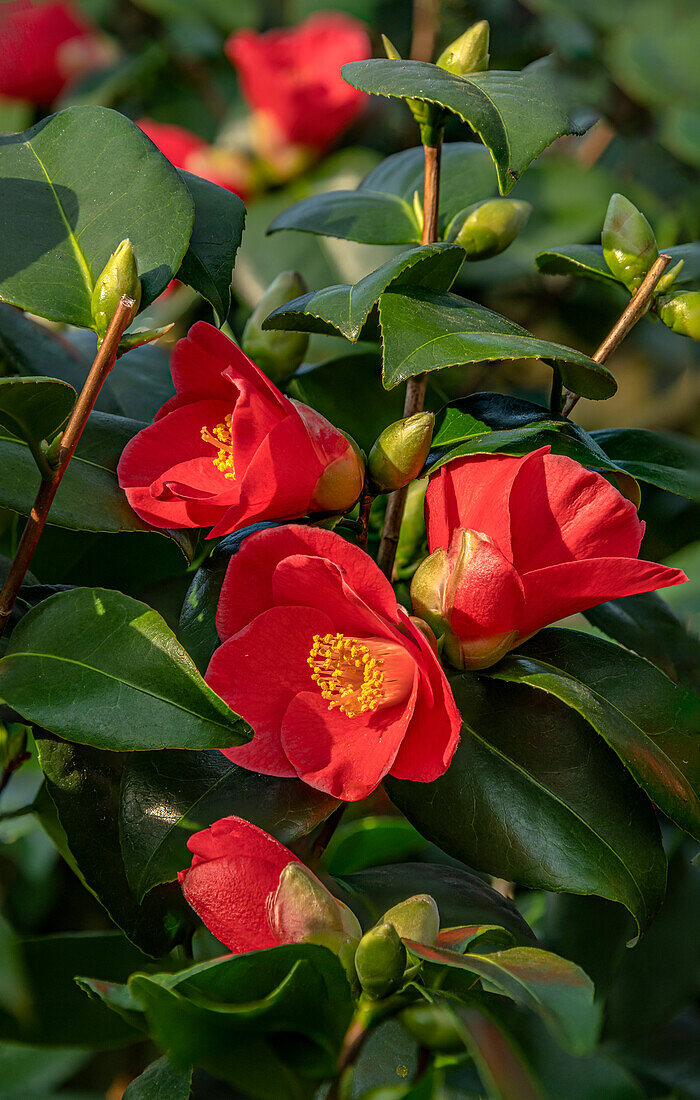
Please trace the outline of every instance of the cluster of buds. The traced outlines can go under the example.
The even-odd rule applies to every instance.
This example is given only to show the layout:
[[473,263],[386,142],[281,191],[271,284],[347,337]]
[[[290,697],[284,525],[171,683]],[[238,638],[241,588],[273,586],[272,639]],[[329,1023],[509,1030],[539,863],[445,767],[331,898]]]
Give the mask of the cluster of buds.
[[307,333],[281,330],[263,330],[263,323],[273,311],[305,293],[308,289],[301,274],[294,271],[284,271],[279,274],[269,286],[257,304],[246,324],[241,339],[242,350],[278,387],[283,388],[304,360],[308,346],[309,337]]
[[355,968],[362,990],[370,999],[377,1000],[386,998],[401,988],[408,963],[408,955],[404,940],[412,941],[429,946],[435,946],[439,930],[439,910],[433,898],[426,894],[414,896],[399,903],[387,911],[376,925],[363,936],[357,948],[355,958]]

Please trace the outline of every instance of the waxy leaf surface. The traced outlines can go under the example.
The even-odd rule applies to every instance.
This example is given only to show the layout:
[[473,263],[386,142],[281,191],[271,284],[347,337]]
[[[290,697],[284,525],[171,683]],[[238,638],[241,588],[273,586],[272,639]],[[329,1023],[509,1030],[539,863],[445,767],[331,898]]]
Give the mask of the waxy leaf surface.
[[176,278],[199,292],[212,305],[220,326],[227,318],[231,302],[231,277],[237,251],[241,241],[245,220],[245,205],[237,195],[200,177],[180,171],[194,202],[194,223],[189,244]]
[[[605,260],[602,247],[598,245],[567,245],[540,252],[535,259],[538,270],[544,274],[582,276],[625,286],[611,272]],[[682,259],[683,267],[676,277],[672,287],[687,287],[700,279],[700,241],[661,249],[663,253],[671,256],[671,263],[666,270],[670,270]]]
[[0,426],[26,442],[35,444],[53,435],[69,416],[75,403],[76,393],[72,386],[55,378],[36,377],[32,378],[0,378]]

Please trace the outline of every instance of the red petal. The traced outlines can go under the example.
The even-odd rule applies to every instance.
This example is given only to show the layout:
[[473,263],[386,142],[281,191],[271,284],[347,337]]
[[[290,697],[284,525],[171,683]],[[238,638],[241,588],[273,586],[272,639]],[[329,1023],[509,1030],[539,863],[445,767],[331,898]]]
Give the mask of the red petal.
[[516,625],[521,636],[526,636],[546,625],[609,600],[684,583],[688,579],[682,570],[669,568],[652,562],[621,558],[599,558],[563,563],[529,573],[522,578],[525,592],[525,608]]
[[391,768],[412,716],[417,692],[418,674],[416,670],[411,696],[405,703],[349,718],[338,709],[330,710],[327,701],[318,693],[304,692],[292,700],[283,720],[282,743],[286,753],[301,779],[309,785],[345,801],[359,801],[373,792]]
[[179,873],[178,877],[185,897],[212,933],[235,954],[275,946],[279,941],[270,928],[267,910],[268,899],[277,888],[282,870],[291,862],[299,862],[291,852],[262,830],[239,818],[231,817],[216,821],[211,828],[194,834],[187,843],[194,856],[191,868]]
[[524,459],[510,491],[510,513],[513,561],[521,574],[562,562],[586,558],[615,557],[636,558],[639,552],[643,530],[634,505],[599,474],[588,470],[570,458],[538,451]]
[[[471,555],[461,568],[456,568],[447,584],[446,605],[450,608],[449,617],[450,627],[456,635],[462,638],[476,637],[513,630],[522,611],[524,596],[522,582],[516,570],[498,548],[485,540],[466,533],[472,544]],[[464,537],[461,531],[455,531],[453,546]],[[453,589],[454,581],[458,581],[457,588]]]
[[280,734],[284,714],[292,698],[312,686],[310,670],[307,662],[314,633],[323,635],[334,629],[331,620],[323,613],[308,607],[273,607],[256,617],[251,624],[222,644],[215,652],[205,675],[208,685],[251,725],[255,734],[251,742],[224,751],[226,756],[240,766],[269,775],[294,776],[296,772],[287,759],[281,745]]
[[272,580],[277,565],[287,557],[299,554],[329,558],[340,567],[348,583],[361,599],[389,620],[396,621],[396,600],[392,587],[369,556],[365,552],[334,533],[320,528],[290,524],[251,535],[229,564],[219,599],[216,622],[219,635],[223,640],[237,632],[263,610],[273,605]]
[[[333,620],[333,629],[352,636],[373,636],[397,638],[397,632],[357,595],[344,578],[341,569],[333,562],[325,558],[302,555],[292,555],[284,559],[276,568],[273,576],[272,589],[273,599],[276,604],[301,604],[325,609]],[[396,604],[394,604],[394,616],[396,616]]]
[[431,782],[444,774],[448,767],[459,741],[462,719],[457,707],[447,678],[433,650],[425,637],[410,621],[403,612],[400,617],[421,651],[421,672],[430,680],[432,699],[419,685],[414,712],[391,769],[391,775],[397,778],[421,782]]

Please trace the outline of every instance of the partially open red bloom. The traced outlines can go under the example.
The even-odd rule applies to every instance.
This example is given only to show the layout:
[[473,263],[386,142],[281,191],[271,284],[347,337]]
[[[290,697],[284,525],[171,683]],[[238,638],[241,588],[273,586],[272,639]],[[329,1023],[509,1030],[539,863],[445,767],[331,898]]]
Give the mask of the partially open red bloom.
[[363,94],[346,83],[339,72],[342,64],[370,57],[371,45],[363,24],[348,15],[335,12],[322,12],[309,18],[296,28],[272,31],[262,34],[249,30],[236,31],[226,42],[227,55],[237,69],[243,93],[251,109],[265,115],[274,125],[282,141],[322,150],[332,143],[350,124],[362,108]]
[[472,455],[447,463],[431,478],[425,499],[430,556],[417,573],[411,590],[417,612],[433,620],[434,629],[445,633],[447,654],[458,667],[487,667],[519,642],[547,624],[608,600],[678,584],[687,579],[682,571],[637,559],[644,530],[633,504],[600,475],[544,447],[525,456]]
[[[216,938],[234,953],[265,949],[284,943],[317,940],[337,949],[346,939],[357,938],[362,934],[356,919],[290,851],[263,830],[240,818],[233,816],[218,820],[210,827],[191,836],[187,844],[193,855],[191,867],[178,873],[178,878],[185,898]],[[302,871],[300,875],[287,873],[290,867]]]
[[66,0],[44,3],[33,3],[28,0],[8,0],[0,4],[0,95],[23,99],[40,104],[48,104],[58,96],[69,81],[103,65],[111,58],[112,52],[106,40],[75,5]]
[[118,466],[118,479],[133,509],[148,523],[161,528],[212,527],[209,537],[222,536],[256,521],[298,517],[308,512],[343,511],[353,505],[362,488],[363,464],[350,441],[319,414],[300,403],[287,399],[237,346],[213,326],[198,321],[174,349],[170,368],[177,393],[157,412],[154,423],[137,434],[125,447]]
[[461,722],[448,682],[425,635],[397,604],[392,587],[369,556],[334,533],[318,528],[293,525],[252,534],[228,566],[217,611],[217,628],[223,643],[213,656],[205,677],[211,687],[251,724],[255,735],[249,744],[224,751],[236,764],[266,774],[302,778],[308,785],[350,802],[369,796],[386,774],[426,783],[445,773],[457,744]]
[[174,166],[196,175],[235,193],[244,200],[250,190],[251,169],[248,160],[238,153],[210,145],[196,134],[178,125],[160,123],[147,118],[138,119],[137,124]]

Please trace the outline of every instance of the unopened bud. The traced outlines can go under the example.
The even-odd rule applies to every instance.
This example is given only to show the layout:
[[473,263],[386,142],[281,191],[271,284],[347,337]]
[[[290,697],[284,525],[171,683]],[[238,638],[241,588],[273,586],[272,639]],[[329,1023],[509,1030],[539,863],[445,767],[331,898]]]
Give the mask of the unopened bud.
[[654,291],[659,295],[666,294],[677,278],[684,266],[684,261],[682,258],[678,263],[668,270],[665,273],[659,280]]
[[349,908],[333,896],[320,881],[305,865],[291,861],[281,873],[277,890],[271,902],[270,913],[271,926],[282,943],[312,943],[324,946],[337,955],[352,981],[354,977],[354,954],[362,933],[358,920]]
[[363,990],[371,998],[382,999],[401,987],[407,960],[406,949],[392,924],[379,924],[365,934],[358,945],[355,957],[356,972]]
[[659,300],[658,312],[661,319],[672,331],[700,341],[700,291],[685,291],[664,299]]
[[367,467],[369,475],[375,487],[382,492],[389,492],[402,488],[418,477],[425,463],[430,449],[434,428],[435,417],[433,412],[421,412],[405,419],[397,421],[385,428],[374,444],[369,454]]
[[393,60],[401,60],[401,56],[396,48],[391,41],[386,35],[382,34],[381,36],[386,55],[387,58]]
[[130,317],[133,318],[137,313],[141,298],[141,284],[138,277],[136,261],[130,240],[127,238],[121,242],[117,249],[110,257],[94,286],[91,301],[91,311],[95,330],[99,339],[103,339],[119,304],[120,298],[125,295],[135,300]]
[[470,73],[483,72],[488,68],[489,60],[489,25],[487,21],[479,21],[473,25],[445,49],[436,62],[437,66],[458,76],[463,76]]
[[307,287],[301,275],[293,271],[286,271],[279,274],[266,290],[247,322],[243,331],[241,342],[242,349],[275,384],[281,387],[285,385],[298,369],[306,354],[309,338],[308,333],[274,330],[264,330],[262,326],[267,317],[276,309],[307,292]]
[[604,257],[611,273],[633,293],[638,289],[649,270],[658,257],[658,249],[654,233],[645,216],[625,197],[616,193],[611,198],[601,236]]
[[382,923],[391,924],[402,939],[411,940],[427,946],[436,946],[440,922],[438,907],[435,901],[430,895],[423,894],[411,897],[399,903],[388,910],[381,919]]
[[468,260],[480,260],[487,259],[504,251],[515,239],[528,221],[532,208],[529,203],[518,200],[494,198],[476,204],[459,214],[449,229],[448,238],[466,250]]
[[465,1044],[452,1012],[445,1005],[420,1003],[408,1007],[401,1012],[399,1021],[409,1036],[422,1047],[442,1053],[456,1053],[463,1050]]
[[174,322],[159,327],[155,329],[145,329],[123,334],[118,346],[118,354],[121,355],[126,352],[153,342],[159,339],[173,329]]
[[346,512],[357,502],[363,487],[365,472],[364,457],[357,443],[346,433],[332,425],[321,414],[300,402],[292,400],[304,422],[317,454],[324,464],[308,506],[309,512]]

